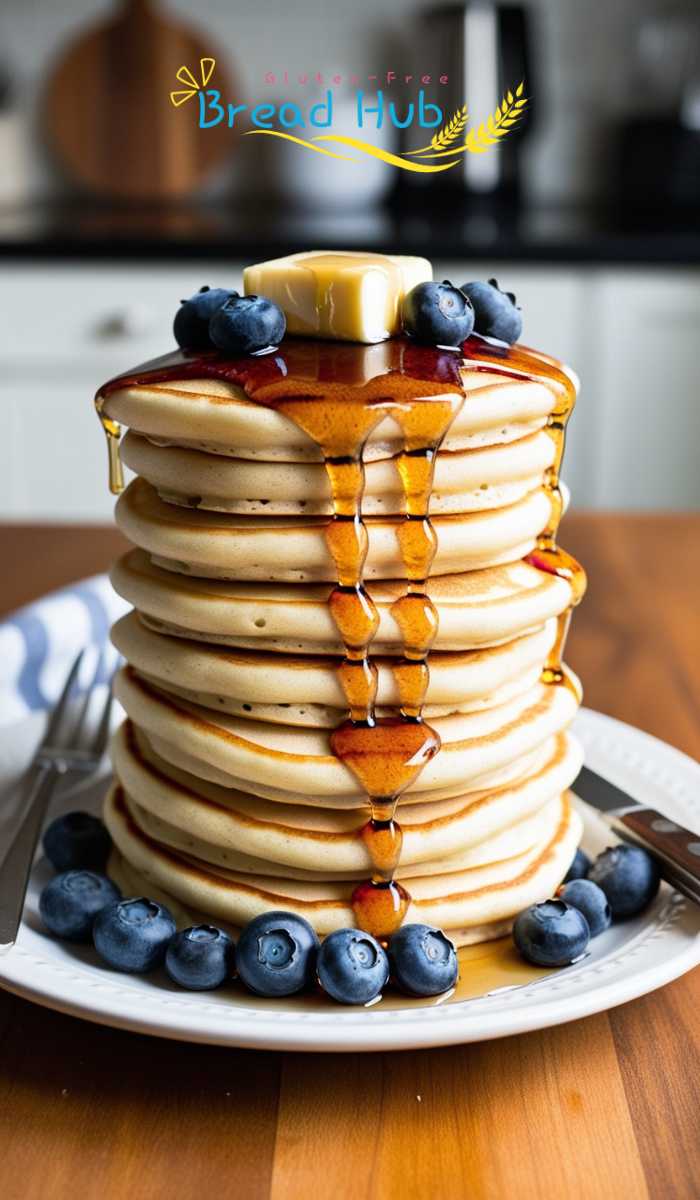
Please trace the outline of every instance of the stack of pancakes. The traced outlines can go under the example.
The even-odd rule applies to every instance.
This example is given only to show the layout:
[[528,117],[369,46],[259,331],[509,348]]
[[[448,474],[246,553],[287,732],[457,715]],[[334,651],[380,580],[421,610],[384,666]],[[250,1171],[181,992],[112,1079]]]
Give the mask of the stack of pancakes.
[[[292,909],[309,919],[321,935],[354,923],[351,892],[373,869],[360,833],[367,820],[367,802],[353,773],[330,752],[330,733],[348,715],[337,669],[343,651],[326,601],[336,575],[323,530],[331,515],[330,491],[318,448],[282,413],[253,402],[232,382],[170,378],[167,382],[126,383],[110,390],[103,412],[130,429],[122,443],[122,460],[138,474],[117,504],[117,522],[136,547],[114,567],[113,585],[135,608],[114,627],[113,640],[127,662],[115,689],[128,717],[112,744],[116,781],[107,799],[106,817],[116,848],[111,870],[125,886],[164,896],[175,909],[237,927],[268,908]],[[438,455],[430,513],[439,542],[428,590],[440,616],[424,713],[443,746],[401,798],[397,815],[405,836],[397,876],[412,897],[406,919],[440,926],[460,945],[501,934],[520,909],[553,893],[571,861],[580,836],[580,823],[567,794],[582,762],[579,746],[568,730],[578,703],[571,686],[540,683],[542,669],[572,595],[568,581],[523,562],[550,517],[550,498],[543,481],[555,451],[545,427],[555,400],[544,384],[511,375],[479,372],[464,363],[466,398]],[[364,579],[381,618],[372,651],[379,673],[377,712],[393,712],[399,699],[391,663],[401,651],[401,635],[390,606],[406,589],[398,536],[403,494],[394,459],[401,448],[398,429],[388,418],[373,431],[366,448],[366,490],[362,507],[370,539]]]

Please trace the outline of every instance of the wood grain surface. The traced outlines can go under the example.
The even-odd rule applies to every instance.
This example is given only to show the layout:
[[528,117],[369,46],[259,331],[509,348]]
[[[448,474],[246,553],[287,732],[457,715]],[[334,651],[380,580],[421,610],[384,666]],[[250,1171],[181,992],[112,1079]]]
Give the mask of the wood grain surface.
[[[695,1200],[700,1194],[700,970],[657,992],[604,1014],[558,1028],[484,1044],[428,1051],[360,1056],[273,1054],[172,1043],[103,1028],[50,1012],[0,992],[0,1195],[5,1200],[155,1200],[216,1199],[333,1200],[459,1200],[608,1200]],[[571,515],[566,520],[564,543],[589,569],[590,591],[574,622],[567,658],[584,679],[587,704],[644,728],[697,757],[699,752],[700,646],[700,517]],[[6,567],[0,603],[5,610],[64,582],[105,567],[123,543],[114,530],[0,527],[0,554]]]

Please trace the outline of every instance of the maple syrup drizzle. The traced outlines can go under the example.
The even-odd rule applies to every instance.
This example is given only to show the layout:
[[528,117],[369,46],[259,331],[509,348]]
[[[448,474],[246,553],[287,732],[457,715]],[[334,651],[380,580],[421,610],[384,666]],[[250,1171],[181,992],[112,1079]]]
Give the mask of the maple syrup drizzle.
[[555,640],[543,668],[541,679],[542,683],[567,686],[580,704],[582,698],[580,686],[562,662],[573,608],[580,603],[586,591],[586,577],[584,569],[573,556],[558,546],[557,535],[563,511],[563,501],[560,485],[560,474],[565,446],[566,428],[576,400],[576,389],[572,380],[555,360],[546,355],[517,344],[504,351],[487,343],[478,347],[479,363],[471,359],[470,340],[463,348],[471,366],[481,370],[481,363],[502,362],[504,373],[521,375],[526,363],[528,378],[546,385],[555,397],[555,404],[547,420],[546,431],[554,445],[554,458],[544,477],[543,483],[550,500],[550,517],[547,525],[538,537],[536,548],[523,559],[538,569],[566,580],[571,587],[571,604],[558,616]]
[[124,487],[123,471],[119,448],[121,433],[121,426],[103,412],[106,396],[99,392],[95,398],[95,408],[106,438],[108,454],[109,487],[111,493],[116,495],[120,494]]
[[[326,528],[326,542],[336,568],[337,582],[327,601],[345,651],[337,670],[350,715],[331,735],[332,751],[357,777],[368,798],[369,820],[359,831],[372,863],[372,877],[353,891],[352,902],[358,926],[386,940],[401,923],[411,899],[394,877],[401,855],[402,833],[395,816],[399,799],[441,747],[439,735],[421,717],[429,680],[428,655],[437,633],[438,614],[425,589],[438,543],[429,513],[436,454],[466,395],[461,373],[464,363],[460,352],[439,350],[396,339],[384,344],[378,370],[375,346],[288,338],[278,350],[263,355],[229,360],[212,351],[194,355],[180,350],[112,380],[99,391],[95,402],[110,446],[110,488],[118,492],[123,485],[117,454],[119,426],[102,411],[109,394],[123,387],[210,377],[239,385],[249,399],[285,414],[316,443],[322,453],[331,490],[333,515]],[[392,667],[401,703],[396,717],[376,717],[377,669],[371,658],[371,645],[379,624],[378,612],[363,583],[369,536],[362,515],[365,446],[372,431],[388,417],[400,427],[403,445],[396,462],[404,493],[404,516],[397,527],[397,538],[405,570],[406,590],[390,609],[402,636],[402,655]],[[554,360],[521,346],[505,347],[472,337],[461,350],[471,369],[541,382],[553,392],[556,401],[546,428],[555,445],[554,460],[544,480],[551,499],[551,518],[526,562],[570,581],[574,605],[582,597],[586,578],[580,565],[555,544],[562,507],[559,479],[566,424],[575,400],[575,387]],[[557,637],[542,674],[543,682],[574,686],[561,661],[571,608],[560,617]]]

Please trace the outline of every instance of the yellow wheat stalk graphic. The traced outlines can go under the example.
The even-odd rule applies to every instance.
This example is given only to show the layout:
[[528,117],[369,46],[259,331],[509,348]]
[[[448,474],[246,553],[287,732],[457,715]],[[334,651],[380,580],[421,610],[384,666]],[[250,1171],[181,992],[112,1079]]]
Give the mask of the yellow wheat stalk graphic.
[[522,80],[515,91],[515,95],[509,90],[496,110],[484,123],[468,131],[464,142],[460,147],[450,144],[462,132],[468,116],[466,105],[462,106],[440,132],[434,135],[430,144],[420,149],[408,152],[407,157],[416,156],[429,159],[440,158],[453,158],[466,152],[483,153],[507,134],[522,116],[528,98],[523,95],[524,83]]
[[441,150],[448,146],[460,136],[468,120],[468,111],[466,103],[461,108],[457,109],[450,121],[437,133],[432,137],[430,145],[434,150]]
[[483,153],[508,134],[524,114],[527,98],[523,96],[523,82],[516,88],[515,97],[510,90],[506,94],[501,103],[487,121],[472,129],[466,134],[465,145],[466,149],[473,153]]
[[429,144],[419,149],[407,152],[407,156],[414,156],[427,155],[431,150],[451,152],[445,149],[461,135],[468,119],[468,112],[467,105],[465,104],[456,110],[452,117],[443,127],[440,131],[434,134]]

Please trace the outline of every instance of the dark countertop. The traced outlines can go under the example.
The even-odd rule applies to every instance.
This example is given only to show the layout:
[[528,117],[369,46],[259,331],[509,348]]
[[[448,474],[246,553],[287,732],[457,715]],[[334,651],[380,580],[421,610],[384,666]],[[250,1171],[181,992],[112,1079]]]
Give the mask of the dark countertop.
[[371,250],[424,255],[434,260],[456,258],[543,264],[700,265],[700,225],[668,216],[633,227],[608,212],[572,208],[522,209],[498,215],[490,208],[460,214],[455,207],[423,215],[416,200],[410,213],[387,209],[365,212],[308,213],[280,212],[268,205],[264,213],[221,200],[216,204],[193,206],[115,206],[97,203],[38,205],[0,211],[0,257],[42,260],[138,258],[153,261],[224,258],[251,261],[278,256],[300,247]]

